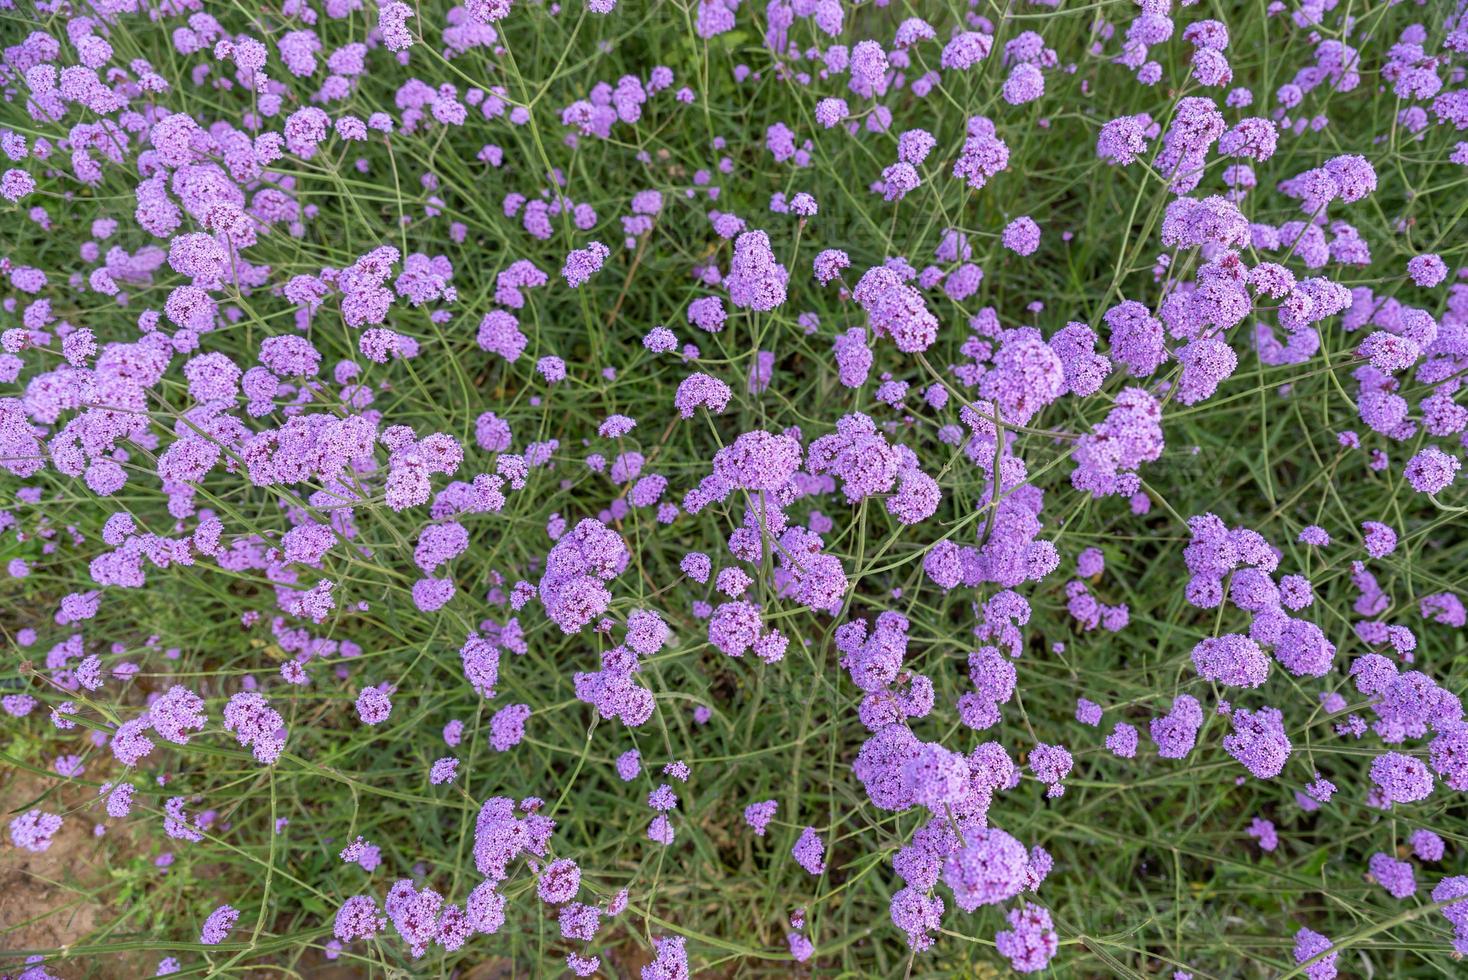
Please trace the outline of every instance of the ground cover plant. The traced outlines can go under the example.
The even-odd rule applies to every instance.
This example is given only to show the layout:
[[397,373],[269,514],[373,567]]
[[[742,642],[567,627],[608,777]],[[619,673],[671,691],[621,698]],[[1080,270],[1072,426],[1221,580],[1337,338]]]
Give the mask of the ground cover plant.
[[1463,3],[1354,0],[844,3],[839,0],[526,2],[3,0],[0,61],[0,684],[0,971],[9,976],[823,976],[1436,977],[1460,975],[1468,948],[1468,727],[1463,710],[1468,506],[1459,472],[1468,419],[1468,11]]

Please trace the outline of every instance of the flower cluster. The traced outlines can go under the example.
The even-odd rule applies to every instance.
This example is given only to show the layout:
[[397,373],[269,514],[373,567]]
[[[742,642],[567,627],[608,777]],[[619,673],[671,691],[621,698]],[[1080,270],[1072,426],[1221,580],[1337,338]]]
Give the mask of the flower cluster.
[[[865,4],[840,1],[9,4],[0,52],[0,701],[14,803],[8,841],[40,892],[56,860],[81,876],[62,900],[36,896],[12,938],[17,949],[54,946],[81,972],[138,972],[118,917],[174,953],[157,974],[375,960],[446,976],[491,961],[536,974],[629,972],[647,980],[747,968],[852,975],[964,968],[1178,977],[1238,971],[1239,949],[1320,980],[1352,968],[1445,975],[1468,953],[1468,877],[1452,830],[1468,787],[1468,718],[1458,668],[1463,631],[1468,256],[1458,202],[1468,164],[1468,13],[1461,4]],[[1208,929],[1152,929],[1160,909]],[[1427,894],[1447,922],[1402,913]],[[48,977],[49,951],[19,975]]]

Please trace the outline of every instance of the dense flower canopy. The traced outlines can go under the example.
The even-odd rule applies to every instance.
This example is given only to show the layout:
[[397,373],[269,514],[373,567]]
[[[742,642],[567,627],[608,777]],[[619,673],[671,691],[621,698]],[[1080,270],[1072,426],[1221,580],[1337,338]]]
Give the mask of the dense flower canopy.
[[84,961],[97,976],[137,972],[136,949],[170,950],[150,971],[320,970],[323,956],[371,972],[444,973],[491,961],[534,975],[684,977],[714,969],[863,976],[1041,971],[1222,976],[1244,960],[1322,980],[1344,969],[1445,976],[1468,951],[1468,881],[1454,821],[1468,783],[1463,687],[1468,341],[1468,12],[1462,4],[1129,2],[912,5],[815,0],[373,2],[292,0],[248,8],[199,0],[14,0],[0,57],[0,612],[12,854],[106,869],[77,888],[88,916],[43,903],[22,918],[70,924],[13,940],[31,980]]

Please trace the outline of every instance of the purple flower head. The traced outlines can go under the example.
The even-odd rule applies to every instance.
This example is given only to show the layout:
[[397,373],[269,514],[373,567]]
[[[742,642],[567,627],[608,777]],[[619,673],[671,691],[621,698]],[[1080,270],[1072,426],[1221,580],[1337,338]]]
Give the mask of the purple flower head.
[[1108,163],[1121,166],[1129,165],[1148,150],[1148,140],[1156,133],[1156,127],[1150,115],[1146,113],[1115,118],[1102,125],[1097,138],[1096,149],[1097,156]]
[[1377,852],[1369,858],[1368,866],[1371,877],[1395,899],[1406,899],[1416,892],[1416,884],[1413,866],[1408,862],[1399,860],[1384,852]]
[[1030,855],[1018,840],[998,828],[976,828],[965,835],[966,844],[949,855],[943,864],[942,877],[953,893],[955,903],[964,911],[971,912],[983,905],[1003,903],[1024,890]]
[[1135,727],[1123,722],[1117,722],[1114,727],[1112,733],[1107,736],[1105,744],[1108,750],[1120,758],[1134,758],[1138,743],[1138,733]]
[[703,405],[713,414],[721,414],[727,406],[733,391],[723,382],[705,373],[695,373],[679,384],[674,400],[674,406],[682,417],[686,419],[692,418],[697,407]]
[[1413,831],[1409,838],[1409,842],[1413,850],[1414,855],[1420,860],[1426,862],[1436,862],[1442,860],[1445,852],[1445,844],[1442,838],[1435,833],[1423,827]]
[[757,836],[764,836],[767,827],[777,811],[778,805],[776,801],[770,800],[749,804],[744,811],[744,817],[746,824],[752,828]]
[[[154,731],[167,740],[179,744],[187,744],[189,740],[188,729],[202,729],[207,723],[203,700],[181,685],[175,685],[149,705],[149,715]],[[260,734],[258,728],[253,738]],[[275,733],[273,727],[269,735]]]
[[1445,489],[1452,484],[1462,464],[1458,457],[1446,453],[1434,446],[1427,446],[1412,457],[1404,467],[1403,475],[1415,491],[1426,494],[1435,494]]
[[1166,758],[1185,758],[1191,751],[1195,743],[1197,734],[1203,723],[1202,707],[1196,699],[1189,695],[1182,694],[1177,696],[1168,714],[1162,717],[1153,719],[1150,725],[1150,734],[1158,749],[1159,756]]
[[1018,973],[1036,972],[1045,969],[1058,951],[1059,937],[1053,926],[1050,914],[1040,906],[1028,902],[1007,914],[1007,922],[1011,928],[996,933],[995,944],[998,951],[1009,959],[1011,967]]
[[1237,634],[1226,634],[1201,640],[1192,651],[1193,663],[1201,677],[1226,685],[1252,688],[1263,684],[1268,675],[1269,659],[1253,639]]
[[437,785],[452,782],[456,776],[459,760],[452,757],[446,757],[437,760],[432,764],[429,775],[430,784]]
[[1234,711],[1232,716],[1233,732],[1223,738],[1223,747],[1258,779],[1270,779],[1280,774],[1291,752],[1291,745],[1283,726],[1283,716],[1279,710],[1269,707],[1251,711],[1244,709]]
[[1150,315],[1146,307],[1134,301],[1126,301],[1107,311],[1104,318],[1110,329],[1110,342],[1113,360],[1127,367],[1133,376],[1145,377],[1155,372],[1167,356],[1163,343],[1163,327],[1161,322]]
[[1019,255],[1028,256],[1034,253],[1040,245],[1041,230],[1034,220],[1027,216],[1023,216],[1012,221],[1003,229],[1002,238],[1004,246]]
[[1037,779],[1047,785],[1047,797],[1055,798],[1065,794],[1062,782],[1072,767],[1073,761],[1070,752],[1063,746],[1038,743],[1030,754],[1030,766]]
[[792,850],[792,855],[800,866],[809,874],[818,876],[824,872],[826,866],[825,859],[825,845],[814,827],[805,827]]
[[839,277],[842,270],[850,267],[850,259],[846,252],[838,249],[829,249],[819,252],[813,262],[813,269],[815,277],[821,285],[825,285]]
[[734,253],[726,283],[731,303],[738,308],[765,311],[773,309],[785,302],[788,272],[774,257],[768,236],[762,231],[750,231],[742,234],[735,240]]
[[573,250],[568,253],[562,269],[562,276],[571,288],[578,288],[586,282],[599,270],[610,253],[608,248],[600,242],[592,241],[586,248]]
[[392,704],[387,693],[377,687],[365,687],[360,691],[356,701],[356,706],[359,718],[365,725],[376,725],[386,721],[392,709]]
[[1365,546],[1368,555],[1372,558],[1381,558],[1393,552],[1397,545],[1398,539],[1395,531],[1385,524],[1374,521],[1367,521],[1362,524]]
[[217,945],[225,940],[232,929],[240,914],[239,910],[227,904],[218,907],[209,915],[204,924],[201,931],[199,942],[208,945]]
[[63,818],[59,815],[44,812],[35,808],[11,820],[9,827],[9,833],[12,844],[22,849],[34,852],[44,852],[52,845],[52,839],[62,826]]
[[334,920],[333,933],[339,941],[346,943],[361,939],[370,939],[386,928],[387,920],[381,913],[375,901],[370,896],[358,895],[346,899],[340,907]]
[[571,859],[559,859],[548,864],[541,873],[538,881],[537,892],[542,901],[554,905],[564,904],[574,898],[579,889],[581,874],[579,866]]
[[524,738],[524,726],[531,713],[530,706],[523,704],[515,704],[503,707],[492,716],[490,722],[491,728],[490,745],[495,751],[504,752],[518,744]]
[[1387,752],[1373,760],[1370,769],[1370,777],[1379,792],[1380,801],[1389,808],[1392,804],[1418,802],[1432,793],[1434,782],[1426,764],[1420,760],[1397,752]]
[[1333,952],[1323,956],[1333,945],[1329,938],[1308,928],[1302,927],[1295,935],[1293,950],[1294,959],[1297,964],[1312,961],[1305,969],[1305,976],[1310,980],[1333,980],[1337,975],[1336,959],[1338,954]]
[[868,314],[872,326],[879,336],[891,336],[898,349],[907,353],[916,353],[926,350],[937,339],[938,321],[927,309],[920,293],[902,281],[896,273],[883,265],[867,270],[853,291],[852,296]]
[[233,695],[224,710],[224,728],[235,733],[238,744],[251,747],[255,758],[263,764],[273,764],[284,749],[286,732],[282,716],[270,707],[262,695],[248,690]]

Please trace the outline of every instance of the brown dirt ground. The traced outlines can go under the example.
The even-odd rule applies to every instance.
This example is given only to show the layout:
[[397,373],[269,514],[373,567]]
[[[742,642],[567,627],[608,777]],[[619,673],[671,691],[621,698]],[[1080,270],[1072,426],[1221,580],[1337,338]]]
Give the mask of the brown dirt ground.
[[[12,846],[7,833],[0,842],[0,970],[8,972],[20,966],[9,958],[11,951],[57,949],[79,942],[104,921],[105,907],[86,894],[107,881],[106,863],[114,842],[92,837],[93,822],[86,813],[69,815],[47,851],[35,853]],[[31,805],[45,791],[45,782],[26,772],[0,770],[0,811],[7,826],[12,812]],[[54,812],[81,801],[54,794],[38,806]],[[65,978],[87,976],[86,968],[68,969],[58,961],[52,971]]]

